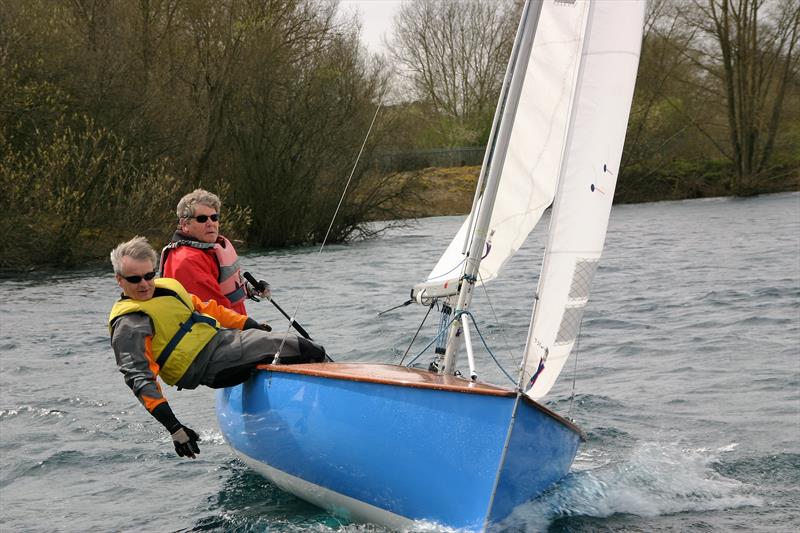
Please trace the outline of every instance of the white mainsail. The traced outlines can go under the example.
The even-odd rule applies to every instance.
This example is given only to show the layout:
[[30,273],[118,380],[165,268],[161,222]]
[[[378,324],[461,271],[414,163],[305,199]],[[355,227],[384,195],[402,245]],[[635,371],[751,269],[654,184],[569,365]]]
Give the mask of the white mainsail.
[[[494,279],[504,264],[519,248],[553,200],[564,147],[578,66],[580,61],[588,2],[550,1],[543,4],[527,67],[505,160],[492,161],[492,165],[501,165],[501,179],[489,227],[489,238],[479,270],[478,283]],[[465,240],[475,214],[473,212],[467,219],[427,278],[426,284],[446,283],[459,279],[463,272]]]
[[554,384],[576,341],[596,268],[603,249],[635,83],[641,45],[645,2],[621,0],[604,0],[591,3],[567,145],[555,200],[536,303],[526,346],[525,371],[528,379],[527,394],[534,399],[544,396]]
[[[501,96],[502,121],[494,126],[488,160],[487,205],[481,199],[426,280],[412,291],[413,298],[425,304],[436,298],[460,294],[454,309],[458,314],[468,308],[473,285],[495,278],[506,261],[516,252],[550,203],[554,206],[534,310],[523,359],[522,385],[531,398],[540,398],[550,390],[574,346],[605,238],[637,72],[646,2],[626,0],[533,0],[538,18],[534,22],[522,23],[518,40],[533,28],[533,39],[528,41],[527,63],[512,61],[512,81],[517,72],[524,71],[524,79],[510,107],[505,107]],[[458,323],[453,323],[442,371],[451,372],[458,341]],[[463,252],[471,249],[471,258]]]

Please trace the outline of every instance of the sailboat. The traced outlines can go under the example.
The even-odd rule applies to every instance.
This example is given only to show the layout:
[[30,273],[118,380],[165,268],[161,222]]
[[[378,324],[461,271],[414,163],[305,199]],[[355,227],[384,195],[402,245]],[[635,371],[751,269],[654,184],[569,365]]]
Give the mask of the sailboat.
[[[508,516],[515,507],[537,497],[568,473],[584,435],[574,423],[539,403],[553,385],[574,346],[605,239],[639,59],[645,2],[622,0],[529,0],[524,6],[487,147],[472,211],[428,277],[412,288],[412,298],[423,306],[436,304],[443,314],[435,359],[428,369],[386,364],[336,362],[296,365],[265,364],[247,383],[217,392],[217,419],[225,439],[242,460],[284,490],[350,520],[377,523],[395,529],[408,529],[418,520],[476,532],[490,529]],[[516,386],[506,387],[477,382],[471,341],[473,288],[495,278],[551,204],[550,224],[526,344],[521,354]],[[464,378],[457,367],[465,362],[470,370]]]

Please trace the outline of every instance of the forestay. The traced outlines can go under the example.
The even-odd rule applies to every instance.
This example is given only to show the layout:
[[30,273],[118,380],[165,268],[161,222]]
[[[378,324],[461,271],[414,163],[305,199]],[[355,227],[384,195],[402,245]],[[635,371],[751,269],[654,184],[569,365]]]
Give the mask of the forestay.
[[[586,35],[563,167],[556,194],[538,292],[539,300],[535,307],[526,347],[525,374],[536,381],[529,380],[527,394],[538,399],[549,391],[565,363],[575,343],[597,265],[603,249],[633,93],[641,44],[645,2],[606,1],[590,3]],[[542,362],[543,370],[536,376]]]

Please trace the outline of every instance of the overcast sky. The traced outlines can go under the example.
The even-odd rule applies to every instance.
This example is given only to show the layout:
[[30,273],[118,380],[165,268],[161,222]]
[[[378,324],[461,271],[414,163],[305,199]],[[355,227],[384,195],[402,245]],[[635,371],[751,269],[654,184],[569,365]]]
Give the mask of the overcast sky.
[[359,11],[362,24],[361,38],[372,52],[382,52],[382,36],[390,37],[392,22],[395,13],[401,4],[401,0],[340,0],[340,8],[343,13],[348,12]]

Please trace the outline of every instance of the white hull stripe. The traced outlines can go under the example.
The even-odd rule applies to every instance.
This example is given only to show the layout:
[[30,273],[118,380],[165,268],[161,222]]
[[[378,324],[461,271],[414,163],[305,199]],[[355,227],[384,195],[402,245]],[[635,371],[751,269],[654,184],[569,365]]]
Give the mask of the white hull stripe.
[[274,468],[258,460],[252,458],[238,451],[234,451],[238,457],[249,466],[274,483],[283,490],[312,503],[336,515],[351,521],[381,524],[395,530],[408,530],[414,522],[413,520],[317,485]]

